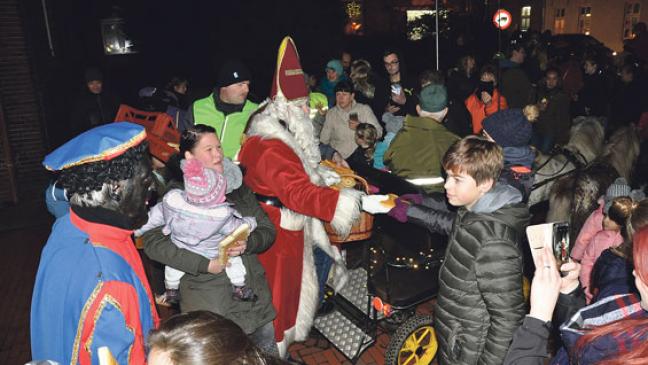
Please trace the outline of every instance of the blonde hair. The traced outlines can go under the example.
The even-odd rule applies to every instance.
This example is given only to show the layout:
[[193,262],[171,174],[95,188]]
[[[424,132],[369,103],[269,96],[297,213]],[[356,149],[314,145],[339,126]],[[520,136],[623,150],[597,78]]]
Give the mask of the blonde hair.
[[494,142],[478,136],[468,136],[457,141],[449,147],[442,160],[443,169],[456,173],[465,173],[472,177],[478,185],[491,179],[494,184],[498,179],[503,166],[503,155],[502,148]]
[[538,106],[534,104],[530,104],[532,105],[528,105],[523,108],[523,113],[529,122],[533,123],[534,122],[539,118],[540,112]]
[[368,123],[360,123],[356,128],[355,133],[355,137],[361,140],[367,144],[367,148],[365,150],[365,156],[367,160],[371,160],[375,151],[375,146],[377,138],[377,129],[372,125]]
[[350,73],[349,75],[352,81],[355,90],[361,93],[369,99],[373,99],[375,94],[375,86],[371,84],[370,80],[371,66],[369,62],[363,59],[358,59],[352,63]]

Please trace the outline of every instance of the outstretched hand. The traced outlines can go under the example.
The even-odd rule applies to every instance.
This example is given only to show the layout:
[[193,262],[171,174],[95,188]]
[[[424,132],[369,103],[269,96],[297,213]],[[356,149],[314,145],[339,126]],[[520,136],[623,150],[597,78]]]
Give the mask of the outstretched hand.
[[407,201],[403,200],[402,197],[395,200],[395,205],[387,214],[395,219],[400,222],[403,223],[407,222],[408,218],[407,213],[411,204]]
[[423,195],[419,194],[402,194],[398,199],[415,204],[422,204],[423,200]]

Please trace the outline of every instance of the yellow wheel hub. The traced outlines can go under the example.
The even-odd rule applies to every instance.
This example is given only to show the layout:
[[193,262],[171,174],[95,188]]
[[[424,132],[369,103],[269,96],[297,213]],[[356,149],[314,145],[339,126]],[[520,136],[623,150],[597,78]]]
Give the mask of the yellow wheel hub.
[[438,345],[434,329],[430,326],[425,326],[418,328],[408,336],[398,354],[398,365],[416,365],[429,364],[434,357],[438,349]]

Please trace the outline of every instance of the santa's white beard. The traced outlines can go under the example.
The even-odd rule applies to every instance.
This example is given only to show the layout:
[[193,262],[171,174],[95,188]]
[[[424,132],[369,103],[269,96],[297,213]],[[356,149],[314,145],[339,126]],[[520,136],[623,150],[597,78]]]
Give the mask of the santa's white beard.
[[302,150],[311,168],[316,169],[321,160],[319,148],[319,142],[315,137],[313,124],[303,107],[304,101],[301,100],[290,102],[278,95],[268,106],[269,112],[275,115],[287,125],[288,129],[294,137],[299,146]]

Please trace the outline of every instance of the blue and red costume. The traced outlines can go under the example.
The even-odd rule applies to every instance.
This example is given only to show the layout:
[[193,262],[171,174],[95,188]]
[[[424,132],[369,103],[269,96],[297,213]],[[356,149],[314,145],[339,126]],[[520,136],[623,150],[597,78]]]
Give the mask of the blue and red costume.
[[98,364],[98,347],[107,346],[119,364],[146,364],[145,340],[150,330],[157,327],[159,320],[152,295],[141,260],[131,238],[132,231],[103,224],[90,222],[78,216],[73,210],[56,221],[51,234],[42,253],[32,299],[31,318],[31,338],[32,358],[36,360],[53,360],[63,364]]

